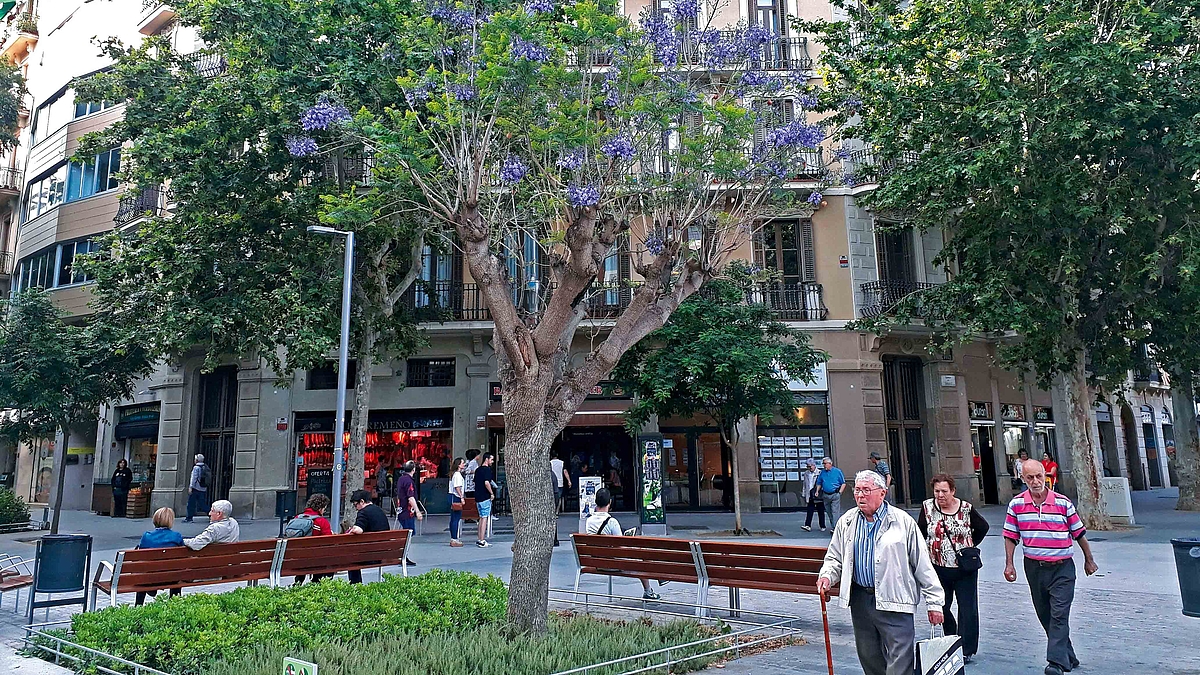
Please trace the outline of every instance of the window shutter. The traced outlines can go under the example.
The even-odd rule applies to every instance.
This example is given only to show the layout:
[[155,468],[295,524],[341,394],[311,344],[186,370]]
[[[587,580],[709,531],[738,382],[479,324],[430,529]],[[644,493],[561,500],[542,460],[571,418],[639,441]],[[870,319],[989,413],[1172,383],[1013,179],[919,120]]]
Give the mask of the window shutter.
[[876,252],[879,280],[883,280],[890,279],[887,256],[886,241],[886,236],[877,231],[875,235]]
[[785,99],[778,102],[781,109],[781,116],[783,125],[789,124],[795,120],[795,102],[791,99]]
[[813,225],[811,220],[803,220],[800,224],[801,236],[802,258],[802,269],[803,281],[808,282],[816,281],[815,264],[815,255],[814,246]]

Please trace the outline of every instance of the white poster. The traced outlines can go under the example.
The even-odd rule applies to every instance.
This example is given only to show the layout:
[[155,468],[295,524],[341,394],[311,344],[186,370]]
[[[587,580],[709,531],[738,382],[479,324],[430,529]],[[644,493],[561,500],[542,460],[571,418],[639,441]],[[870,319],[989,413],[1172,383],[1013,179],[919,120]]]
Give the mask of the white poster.
[[586,519],[596,511],[595,496],[596,492],[603,487],[603,480],[599,477],[579,477],[579,493],[580,515],[581,519]]
[[794,472],[790,471],[786,472],[787,480],[790,481],[796,481],[800,480],[799,472]]

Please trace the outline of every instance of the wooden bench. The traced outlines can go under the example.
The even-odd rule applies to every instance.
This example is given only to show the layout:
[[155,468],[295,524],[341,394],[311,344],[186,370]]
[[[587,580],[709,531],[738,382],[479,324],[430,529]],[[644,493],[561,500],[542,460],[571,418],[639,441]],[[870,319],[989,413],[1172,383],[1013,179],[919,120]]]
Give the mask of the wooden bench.
[[596,574],[609,576],[609,595],[612,596],[612,577],[617,576],[655,581],[671,581],[697,584],[697,615],[701,612],[704,588],[698,572],[696,548],[694,542],[680,539],[638,536],[631,537],[604,535],[571,534],[578,569],[573,590],[577,592],[582,574]]
[[[244,581],[253,584],[270,578],[280,540],[270,539],[221,544],[211,544],[196,552],[185,546],[167,548],[137,549],[118,552],[114,563],[100,561],[93,581],[89,610],[94,610],[99,592],[109,595],[110,606],[116,606],[118,594],[155,591]],[[107,568],[110,579],[102,580],[102,573]]]
[[300,575],[329,574],[344,571],[398,565],[402,567],[403,575],[408,576],[406,559],[410,532],[402,529],[353,535],[347,534],[286,539],[280,539],[280,548],[276,564],[272,569],[271,582],[274,586],[280,585],[283,578]]

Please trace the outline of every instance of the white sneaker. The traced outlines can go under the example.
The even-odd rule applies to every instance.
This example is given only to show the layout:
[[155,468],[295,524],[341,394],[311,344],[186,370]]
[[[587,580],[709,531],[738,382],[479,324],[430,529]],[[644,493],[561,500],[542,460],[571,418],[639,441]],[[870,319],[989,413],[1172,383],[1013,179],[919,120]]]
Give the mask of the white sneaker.
[[800,527],[802,529],[807,532],[811,532],[811,527],[806,525]]

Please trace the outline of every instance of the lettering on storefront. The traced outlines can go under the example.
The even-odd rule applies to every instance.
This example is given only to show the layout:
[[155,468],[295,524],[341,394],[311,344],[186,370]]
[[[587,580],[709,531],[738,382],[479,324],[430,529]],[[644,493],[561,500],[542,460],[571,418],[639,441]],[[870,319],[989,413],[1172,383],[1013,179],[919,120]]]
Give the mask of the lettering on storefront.
[[[370,413],[368,420],[368,431],[376,431],[444,430],[453,428],[453,409],[431,409],[425,410],[380,411]],[[334,430],[334,417],[330,412],[317,414],[297,414],[296,430],[301,433],[328,433]],[[348,411],[346,422],[348,426],[352,420],[352,415]]]
[[[612,381],[602,381],[591,388],[587,397],[590,400],[627,400],[632,399],[632,394],[628,393],[619,383]],[[490,396],[490,400],[497,402],[502,400],[502,385],[498,382],[489,382]]]
[[989,421],[993,420],[992,407],[991,402],[981,401],[968,401],[970,419],[975,420],[984,420]]
[[1036,406],[1034,408],[1034,414],[1035,422],[1042,423],[1052,423],[1054,420],[1053,411],[1052,407]]
[[1001,408],[1002,420],[1008,422],[1024,422],[1027,420],[1026,415],[1025,406],[1017,404],[1002,404]]

